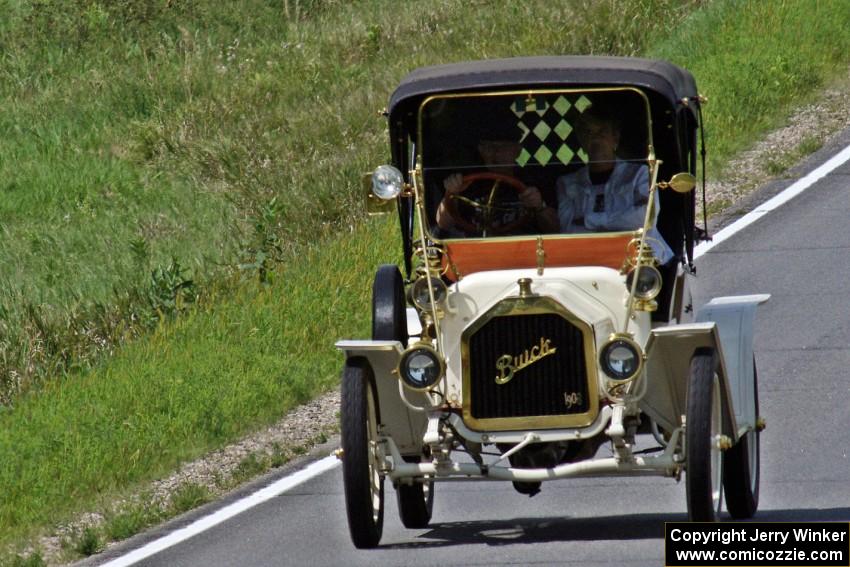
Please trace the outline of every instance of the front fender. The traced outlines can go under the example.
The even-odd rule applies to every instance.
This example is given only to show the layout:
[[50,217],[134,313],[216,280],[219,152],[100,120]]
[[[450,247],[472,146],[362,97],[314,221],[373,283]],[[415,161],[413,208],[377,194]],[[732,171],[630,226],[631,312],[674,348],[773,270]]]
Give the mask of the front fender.
[[691,357],[698,348],[713,348],[718,357],[718,372],[721,382],[724,407],[723,432],[735,441],[747,431],[756,427],[758,417],[755,412],[753,351],[754,319],[757,306],[767,301],[770,295],[759,295],[722,297],[711,300],[698,311],[695,323],[660,327],[652,330],[646,348],[646,363],[647,391],[641,402],[641,409],[665,429],[670,431],[681,424],[681,416],[685,414],[688,375]]
[[[347,358],[362,358],[367,360],[374,374],[381,419],[380,434],[393,438],[401,453],[405,455],[420,454],[422,449],[422,440],[427,424],[427,413],[412,411],[401,399],[399,380],[394,373],[398,364],[403,348],[400,342],[388,340],[345,340],[337,342],[335,346],[345,354]],[[404,395],[413,404],[424,407],[432,405],[424,393],[407,390]]]
[[665,430],[669,432],[682,425],[682,416],[686,414],[688,385],[691,359],[699,348],[711,348],[717,357],[723,409],[722,432],[736,440],[738,428],[733,408],[724,353],[717,326],[714,322],[706,322],[666,326],[652,330],[646,347],[646,369],[645,378],[648,382],[646,392],[640,402],[640,408]]
[[758,305],[765,303],[770,297],[769,293],[756,295],[722,297],[713,299],[699,309],[695,320],[702,322],[713,321],[717,326],[723,349],[735,415],[740,428],[755,428],[758,417],[755,413],[754,394],[754,356],[753,347],[755,314]]

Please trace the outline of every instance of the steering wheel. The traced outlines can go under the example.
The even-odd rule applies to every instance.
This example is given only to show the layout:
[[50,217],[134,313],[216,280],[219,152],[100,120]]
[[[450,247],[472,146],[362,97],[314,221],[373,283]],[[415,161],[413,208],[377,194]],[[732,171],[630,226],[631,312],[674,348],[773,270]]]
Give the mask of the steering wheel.
[[[445,202],[446,210],[454,220],[457,227],[468,234],[483,232],[483,236],[508,234],[514,232],[525,224],[528,219],[527,211],[520,205],[512,204],[498,204],[494,202],[498,188],[503,184],[512,188],[519,194],[527,190],[526,185],[516,177],[497,173],[483,172],[479,173],[463,175],[460,191]],[[479,181],[493,181],[485,203],[461,196],[470,186]],[[481,211],[481,220],[477,222],[460,212],[459,201],[472,208]],[[508,212],[517,209],[521,210],[515,220],[503,223],[496,217],[495,212]]]

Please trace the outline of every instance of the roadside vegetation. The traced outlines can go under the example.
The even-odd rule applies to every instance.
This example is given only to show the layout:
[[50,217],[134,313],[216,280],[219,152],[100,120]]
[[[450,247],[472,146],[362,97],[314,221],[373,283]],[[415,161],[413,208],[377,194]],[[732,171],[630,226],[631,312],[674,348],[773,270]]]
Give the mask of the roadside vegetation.
[[[822,94],[824,87],[836,77],[847,77],[850,64],[850,11],[844,2],[808,0],[758,2],[738,0],[727,0],[706,5],[678,27],[675,33],[648,50],[648,56],[663,58],[687,68],[695,75],[700,92],[708,98],[704,113],[709,176],[721,177],[725,165],[733,155],[747,148],[765,132],[781,126],[789,114]],[[813,140],[805,142],[793,157],[798,158],[817,149],[820,145]]]
[[[711,172],[801,104],[850,65],[850,15],[843,0],[783,2],[670,0],[549,2],[409,2],[321,0],[242,1],[238,10],[215,1],[0,0],[0,236],[0,528],[0,564],[4,547],[19,564],[37,564],[39,549],[24,551],[28,540],[80,512],[104,506],[117,495],[167,473],[180,464],[275,420],[292,407],[336,386],[340,361],[332,346],[336,338],[368,336],[370,283],[377,264],[400,260],[394,219],[365,220],[359,188],[360,174],[388,160],[385,125],[378,115],[396,82],[408,71],[421,65],[480,58],[535,54],[580,53],[660,56],[691,69],[710,102],[706,108]],[[135,509],[116,514],[106,527],[85,532],[69,546],[82,555],[98,550],[105,539],[122,537],[207,498],[202,490],[189,488],[172,511]]]
[[0,115],[0,262],[5,268],[0,284],[0,401],[9,402],[15,395],[70,371],[87,368],[104,353],[181,312],[212,286],[242,276],[265,278],[272,264],[298,255],[301,246],[331,236],[361,220],[359,177],[387,157],[385,124],[378,114],[399,77],[416,66],[454,60],[525,53],[642,52],[649,37],[664,33],[669,20],[680,21],[693,0],[641,1],[622,11],[616,2],[576,2],[554,8],[542,1],[506,5],[495,15],[491,3],[446,1],[409,4],[407,10],[388,9],[386,0],[351,2],[339,0],[241,1],[237,11],[211,0],[34,1],[0,0],[5,19],[0,24],[0,97],[5,111]]

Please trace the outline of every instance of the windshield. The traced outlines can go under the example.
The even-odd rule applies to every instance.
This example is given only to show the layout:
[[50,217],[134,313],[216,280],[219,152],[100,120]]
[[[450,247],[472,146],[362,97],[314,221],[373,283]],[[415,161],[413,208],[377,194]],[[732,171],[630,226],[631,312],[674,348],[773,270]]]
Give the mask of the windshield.
[[647,160],[650,153],[649,122],[645,95],[633,88],[434,96],[425,101],[420,108],[420,144],[426,209],[430,233],[437,239],[484,238],[546,234],[610,233],[636,230],[644,225],[650,181]]

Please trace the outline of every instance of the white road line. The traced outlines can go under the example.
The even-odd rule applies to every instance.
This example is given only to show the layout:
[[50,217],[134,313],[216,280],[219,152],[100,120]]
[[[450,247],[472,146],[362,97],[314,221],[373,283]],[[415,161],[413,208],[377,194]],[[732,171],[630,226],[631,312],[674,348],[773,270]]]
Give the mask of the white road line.
[[101,567],[127,567],[205,531],[251,508],[269,500],[301,484],[338,466],[339,462],[335,456],[329,456],[311,464],[307,467],[277,481],[268,486],[209,515],[199,519],[187,526],[149,543],[125,555],[103,564]]
[[695,249],[694,256],[696,258],[707,252],[716,245],[727,239],[731,236],[803,192],[834,170],[850,160],[850,146],[846,146],[843,150],[772,198],[714,235],[712,241],[699,244]]
[[[127,567],[211,528],[242,512],[271,499],[297,486],[338,466],[339,462],[333,455],[322,459],[297,472],[278,481],[185,527],[120,557],[106,563],[100,567]],[[846,146],[842,151],[771,199],[717,233],[710,242],[703,242],[695,248],[695,258],[704,254],[715,246],[801,193],[834,170],[850,160],[850,146]]]

